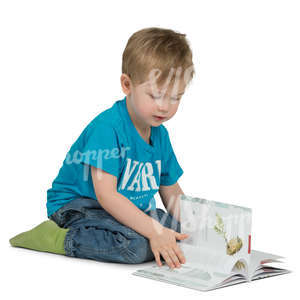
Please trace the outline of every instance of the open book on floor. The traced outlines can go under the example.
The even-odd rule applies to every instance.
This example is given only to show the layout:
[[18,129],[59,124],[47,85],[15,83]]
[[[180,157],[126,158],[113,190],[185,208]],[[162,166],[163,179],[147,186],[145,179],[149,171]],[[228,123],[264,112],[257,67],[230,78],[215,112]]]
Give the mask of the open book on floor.
[[[283,274],[292,272],[279,266],[284,263],[278,259],[284,258],[277,255],[251,250],[251,221],[252,213],[251,209],[234,205],[192,197],[185,195],[181,195],[180,201],[181,213],[181,232],[189,234],[188,238],[177,243],[185,255],[186,263],[179,268],[172,269],[162,260],[163,264],[160,268],[154,260],[152,265],[134,272],[133,275],[144,277],[202,291],[206,291],[231,285]],[[272,263],[272,265],[266,265],[266,263]]]

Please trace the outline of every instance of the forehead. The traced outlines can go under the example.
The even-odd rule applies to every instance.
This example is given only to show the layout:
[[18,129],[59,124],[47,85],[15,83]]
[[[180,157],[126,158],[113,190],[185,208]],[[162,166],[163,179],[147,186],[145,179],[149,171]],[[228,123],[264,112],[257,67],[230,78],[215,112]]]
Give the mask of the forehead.
[[141,85],[144,91],[151,92],[157,94],[161,94],[165,91],[168,94],[175,95],[179,94],[183,94],[185,92],[185,88],[186,86],[183,80],[179,80],[176,82],[177,81],[167,84],[169,83],[165,83],[159,86],[158,86],[156,82],[152,81],[148,81],[142,84]]

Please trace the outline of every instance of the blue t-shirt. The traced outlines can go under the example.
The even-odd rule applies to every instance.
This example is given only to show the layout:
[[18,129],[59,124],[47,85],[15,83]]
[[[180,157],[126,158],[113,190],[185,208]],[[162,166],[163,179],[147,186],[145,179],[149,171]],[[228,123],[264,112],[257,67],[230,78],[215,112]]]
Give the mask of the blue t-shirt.
[[80,197],[87,197],[97,200],[92,181],[90,165],[101,169],[117,177],[117,191],[123,195],[139,208],[145,212],[156,209],[155,197],[160,185],[174,185],[183,172],[173,151],[168,132],[165,126],[151,126],[150,145],[145,141],[138,132],[132,122],[126,106],[126,98],[116,101],[109,109],[105,110],[93,119],[86,127],[67,153],[57,176],[54,180],[51,188],[47,190],[47,213],[48,217],[73,199]]

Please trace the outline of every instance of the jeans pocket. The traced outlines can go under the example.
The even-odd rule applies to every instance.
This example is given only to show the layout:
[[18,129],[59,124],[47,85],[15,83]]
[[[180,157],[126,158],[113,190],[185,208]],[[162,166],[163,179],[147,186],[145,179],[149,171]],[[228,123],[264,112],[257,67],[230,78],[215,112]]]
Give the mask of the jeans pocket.
[[61,227],[66,228],[67,228],[75,222],[85,217],[85,214],[82,212],[77,210],[69,209],[64,211],[60,214],[60,221]]

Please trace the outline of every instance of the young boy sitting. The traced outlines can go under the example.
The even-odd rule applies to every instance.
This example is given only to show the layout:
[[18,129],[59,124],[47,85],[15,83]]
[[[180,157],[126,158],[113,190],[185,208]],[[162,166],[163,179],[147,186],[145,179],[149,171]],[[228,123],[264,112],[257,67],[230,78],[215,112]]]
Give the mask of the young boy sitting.
[[[131,36],[123,53],[121,84],[125,96],[122,100],[118,100],[108,109],[102,112],[89,123],[67,153],[64,162],[52,184],[51,188],[47,190],[47,213],[49,220],[43,222],[31,230],[22,233],[8,240],[12,246],[25,248],[77,257],[109,262],[130,263],[141,263],[155,259],[158,265],[162,266],[160,255],[170,268],[180,267],[181,263],[185,263],[185,257],[175,240],[184,240],[189,235],[180,233],[180,196],[183,192],[176,180],[184,173],[174,153],[166,127],[162,124],[174,116],[187,86],[193,77],[194,73],[191,50],[184,34],[167,29],[153,27],[139,30]],[[168,212],[156,207],[154,196],[158,190],[163,203]]]

